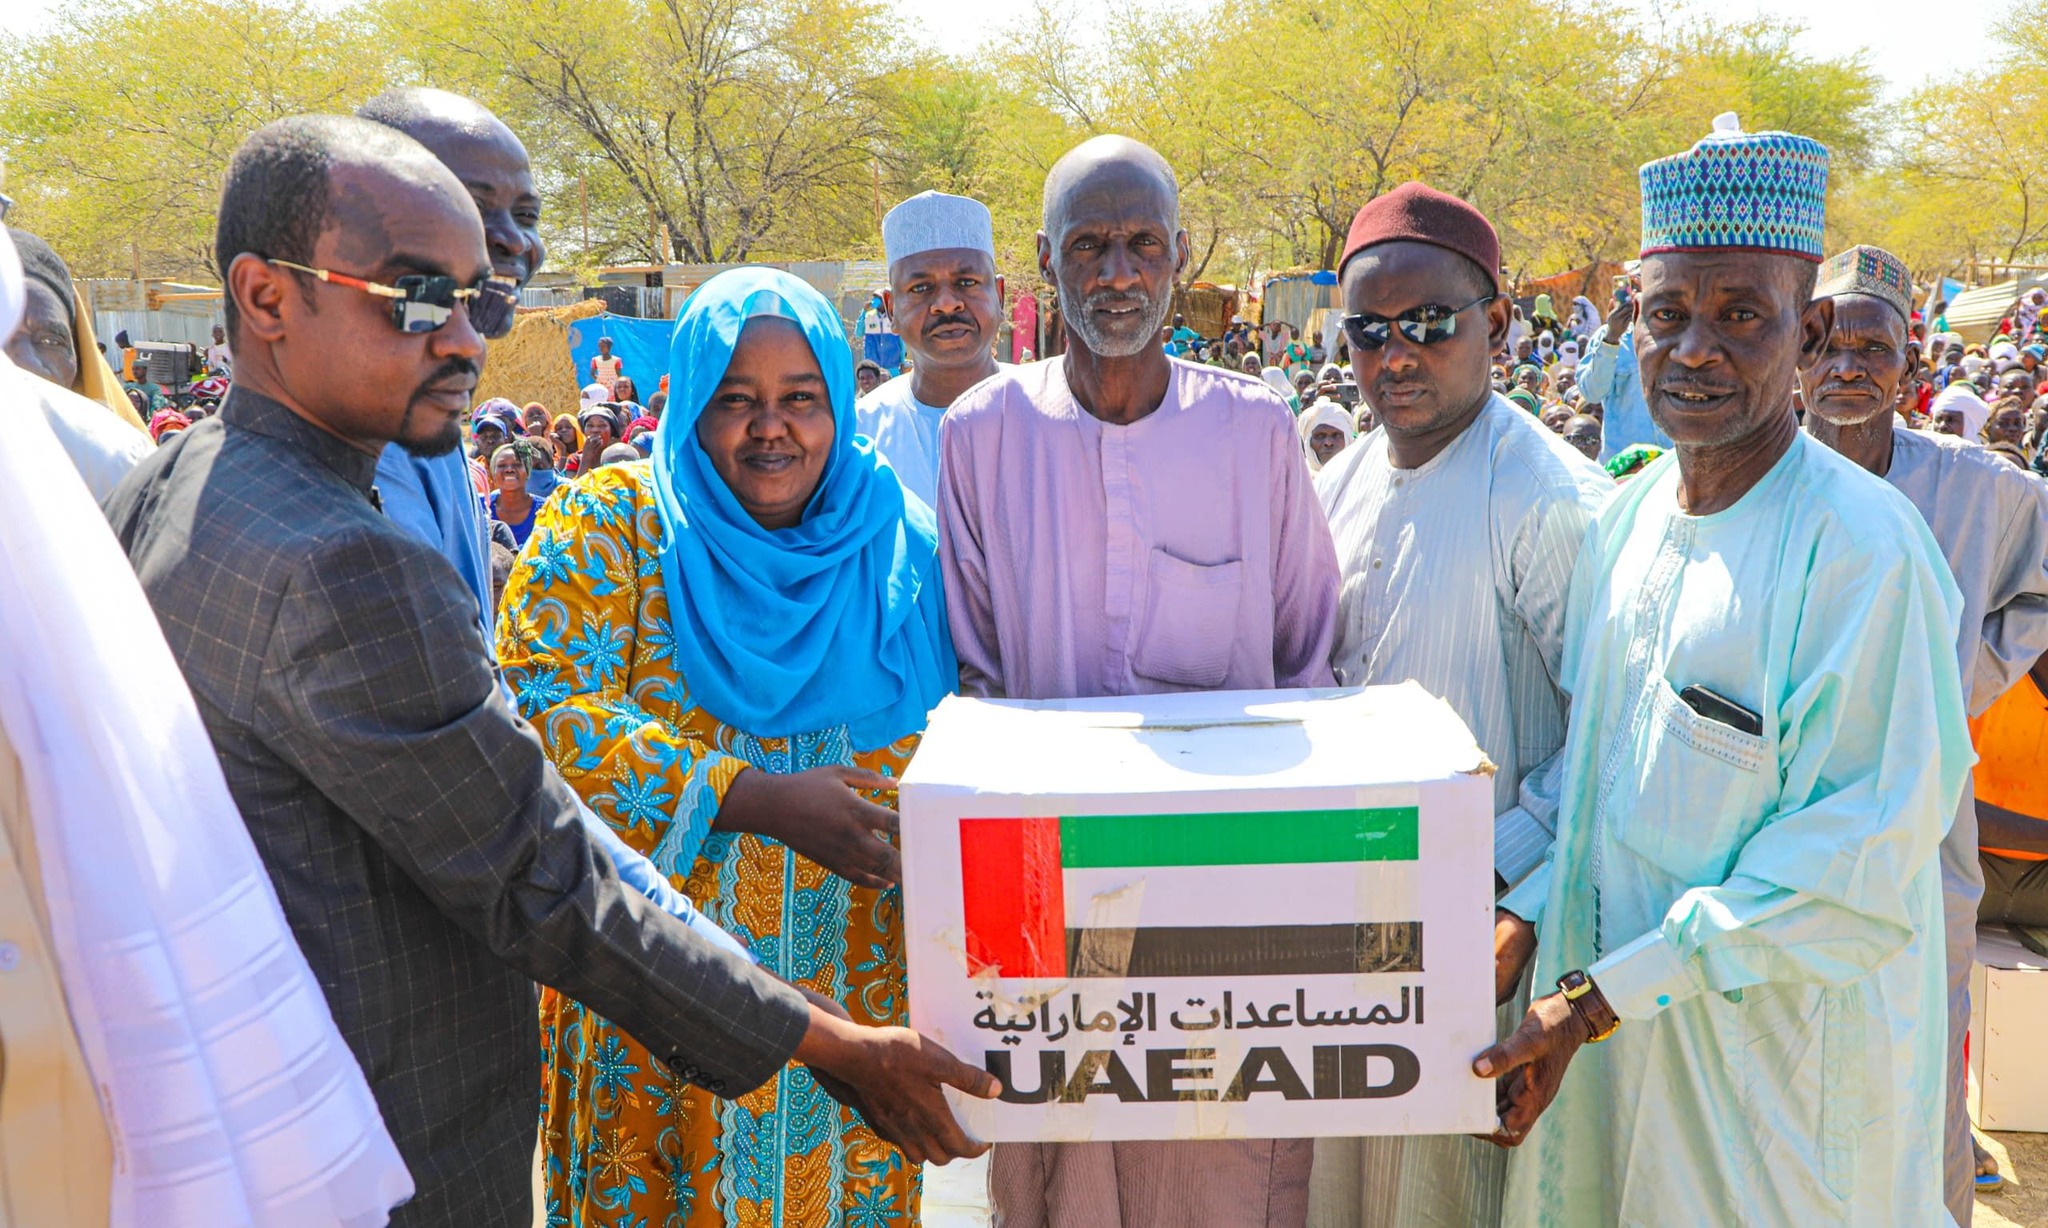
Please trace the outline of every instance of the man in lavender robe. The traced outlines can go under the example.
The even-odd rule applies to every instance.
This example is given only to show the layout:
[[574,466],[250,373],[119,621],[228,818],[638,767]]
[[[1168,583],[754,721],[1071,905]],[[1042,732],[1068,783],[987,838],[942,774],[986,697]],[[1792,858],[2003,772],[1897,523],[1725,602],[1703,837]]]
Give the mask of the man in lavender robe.
[[[1004,370],[956,399],[941,427],[939,498],[942,566],[964,693],[1032,699],[1334,684],[1329,657],[1336,619],[1338,565],[1286,405],[1257,378],[1168,358],[1156,340],[1171,311],[1172,285],[1190,255],[1173,172],[1155,151],[1128,139],[1106,135],[1072,149],[1048,174],[1038,246],[1041,271],[1058,286],[1068,351],[1058,359]],[[1308,1139],[998,1145],[992,1157],[993,1200],[1004,1228],[1294,1228],[1305,1222],[1312,1144]]]

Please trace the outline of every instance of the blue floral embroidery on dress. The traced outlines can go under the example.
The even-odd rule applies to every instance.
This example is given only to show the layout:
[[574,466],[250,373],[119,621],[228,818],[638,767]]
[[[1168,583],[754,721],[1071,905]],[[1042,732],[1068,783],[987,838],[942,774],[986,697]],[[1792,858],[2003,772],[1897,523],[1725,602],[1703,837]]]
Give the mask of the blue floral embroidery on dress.
[[530,721],[546,710],[567,700],[573,692],[570,682],[561,678],[558,668],[542,667],[529,672],[507,670],[507,679],[514,686],[521,714]]
[[902,1222],[903,1212],[897,1203],[896,1195],[885,1186],[877,1185],[857,1191],[852,1205],[846,1209],[845,1228],[887,1228]]
[[[870,943],[869,958],[856,965],[855,971],[865,973],[883,973],[862,987],[862,1002],[870,1012],[879,1017],[889,1017],[893,1012],[897,997],[892,978],[886,974],[890,968],[890,962],[886,948],[881,943]],[[878,931],[887,932],[887,927],[877,923]]]
[[629,1052],[617,1035],[606,1035],[600,1048],[590,1059],[593,1089],[598,1092],[626,1093],[632,1091],[632,1076],[640,1071],[640,1067],[629,1060]]
[[607,741],[601,732],[593,728],[585,714],[577,712],[571,714],[578,718],[578,726],[571,731],[571,736],[577,748],[577,755],[573,765],[578,772],[588,772],[602,764]]
[[647,706],[664,705],[677,710],[684,710],[688,707],[686,690],[675,679],[658,676],[651,676],[636,684],[635,699]]
[[618,700],[604,700],[595,705],[608,716],[602,733],[609,740],[628,738],[652,722],[645,712],[632,703]]
[[[667,817],[667,805],[673,798],[662,788],[663,776],[656,772],[642,777],[629,766],[622,766],[614,781],[609,797],[612,809],[628,831],[644,826],[653,834]],[[599,799],[594,796],[590,799],[594,803]]]
[[676,651],[678,640],[672,629],[672,624],[665,623],[657,627],[642,627],[638,633],[637,651],[653,661],[666,662],[672,669],[677,665]]
[[628,636],[602,619],[585,615],[581,634],[567,642],[567,648],[585,689],[599,690],[610,685],[625,666],[625,652]]
[[545,589],[557,583],[566,583],[577,570],[571,556],[571,543],[551,528],[543,528],[534,534],[526,552],[525,562],[529,582]]

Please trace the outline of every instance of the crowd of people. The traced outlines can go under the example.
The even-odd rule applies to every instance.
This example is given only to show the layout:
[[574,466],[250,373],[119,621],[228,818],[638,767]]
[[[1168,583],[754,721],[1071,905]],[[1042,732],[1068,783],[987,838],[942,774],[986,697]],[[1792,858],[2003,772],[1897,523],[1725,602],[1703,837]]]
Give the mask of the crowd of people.
[[1171,308],[1189,253],[1173,168],[1135,140],[1091,138],[1048,172],[1038,269],[1062,303],[1063,353],[1013,365],[994,357],[1005,294],[985,205],[934,191],[898,203],[881,225],[890,285],[871,306],[902,355],[857,360],[833,304],[790,273],[742,267],[708,279],[675,321],[668,370],[648,398],[602,345],[574,413],[473,394],[546,250],[525,146],[494,114],[461,96],[413,87],[253,133],[226,168],[215,247],[226,301],[217,403],[124,426],[129,391],[92,347],[56,256],[18,229],[0,251],[5,386],[49,424],[6,457],[0,607],[21,656],[0,689],[0,968],[28,990],[0,1001],[1,1079],[34,1067],[54,1130],[0,1132],[4,1223],[289,1224],[528,1225],[536,1178],[549,1225],[916,1224],[922,1165],[980,1154],[943,1095],[996,1096],[997,1081],[909,1029],[894,785],[945,694],[1034,699],[1417,682],[1455,709],[1493,765],[1497,1043],[1472,1059],[1501,1104],[1492,1136],[999,1144],[989,1186],[1003,1228],[1600,1225],[1962,1225],[1997,1167],[1973,1149],[1962,1062],[1978,921],[2048,927],[2048,802],[2037,760],[2048,726],[2048,496],[2041,465],[2048,296],[2024,302],[1980,353],[1917,312],[1905,266],[1877,248],[1821,249],[1828,152],[1810,139],[1734,125],[1643,167],[1642,259],[1606,308],[1508,296],[1494,227],[1467,201],[1409,182],[1359,210],[1339,262],[1341,342],[1327,351],[1276,325],[1201,339]]

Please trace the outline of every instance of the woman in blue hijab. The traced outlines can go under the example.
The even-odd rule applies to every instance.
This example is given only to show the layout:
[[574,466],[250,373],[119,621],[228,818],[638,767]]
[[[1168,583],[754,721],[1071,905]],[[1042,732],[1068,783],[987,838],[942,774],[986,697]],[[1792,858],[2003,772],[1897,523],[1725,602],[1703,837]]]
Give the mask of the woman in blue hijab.
[[[854,429],[852,360],[835,309],[806,283],[779,271],[747,267],[713,277],[687,303],[672,335],[670,399],[649,460],[605,466],[565,488],[543,511],[508,585],[497,641],[506,676],[563,774],[587,802],[777,975],[838,1003],[862,1024],[906,1022],[896,814],[879,802],[911,756],[930,710],[956,680],[937,567],[935,519]],[[547,989],[540,1005],[548,1061],[543,1106],[549,1212],[573,1224],[916,1223],[913,1167],[795,1065],[755,1090],[726,1101],[682,1083],[613,1023]]]

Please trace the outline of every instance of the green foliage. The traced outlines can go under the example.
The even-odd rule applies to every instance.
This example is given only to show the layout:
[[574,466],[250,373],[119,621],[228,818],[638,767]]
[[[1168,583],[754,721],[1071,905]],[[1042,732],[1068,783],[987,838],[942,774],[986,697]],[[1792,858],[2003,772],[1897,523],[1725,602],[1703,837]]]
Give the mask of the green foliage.
[[212,231],[222,169],[245,135],[270,120],[302,112],[346,110],[383,85],[389,74],[381,42],[359,13],[329,14],[300,0],[126,0],[70,13],[41,38],[0,42],[0,148],[7,158],[8,190],[18,203],[10,222],[48,238],[80,276],[125,276],[137,258],[146,274],[210,280]]
[[[425,82],[470,94],[496,109],[532,150],[556,266],[878,255],[877,211],[925,187],[977,195],[995,214],[1000,262],[1013,278],[1033,272],[1043,175],[1060,154],[1091,133],[1124,132],[1156,146],[1178,171],[1194,256],[1185,277],[1242,282],[1270,269],[1333,264],[1355,209],[1398,182],[1418,177],[1475,201],[1497,224],[1511,270],[1535,275],[1634,254],[1639,162],[1689,146],[1720,110],[1738,110],[1748,128],[1787,127],[1833,147],[1843,215],[1910,230],[1928,251],[2008,249],[2048,225],[2048,199],[2030,177],[2041,92],[2014,78],[1971,98],[2010,122],[2019,147],[2005,152],[1930,134],[1915,150],[1915,176],[1957,189],[2002,174],[1991,211],[1936,226],[1882,168],[1898,157],[1881,121],[1879,79],[1862,59],[1814,60],[1795,49],[1796,26],[1773,20],[1649,29],[1622,0],[1525,0],[1508,11],[1482,0],[1262,0],[1192,9],[1080,7],[1075,0],[1040,0],[965,58],[921,52],[880,0],[356,0],[112,0],[34,39],[0,45],[0,138],[23,223],[45,232],[84,273],[124,273],[136,248],[149,272],[202,278],[220,172],[236,143],[262,121],[300,110],[346,111],[390,83]],[[2015,19],[2012,72],[2048,61],[2048,37]]]
[[1973,67],[1950,80],[1928,84],[1907,100],[1900,144],[1885,176],[1863,189],[1872,226],[1861,241],[1879,243],[1903,257],[1920,277],[1966,272],[1973,261],[2042,261],[2048,241],[2048,36],[2030,7],[2015,4],[1993,32],[2000,54],[1988,70]]
[[[1357,207],[1400,182],[1417,177],[1475,202],[1496,222],[1511,271],[1535,275],[1633,255],[1639,202],[1635,169],[1642,161],[1686,147],[1708,131],[1714,114],[1735,108],[1750,128],[1787,127],[1814,134],[1858,160],[1878,139],[1880,81],[1860,60],[1814,61],[1793,49],[1794,26],[1764,20],[1728,27],[1699,24],[1653,36],[1618,3],[1527,0],[1505,21],[1500,7],[1477,0],[1260,0],[1202,11],[1112,10],[1094,35],[1079,11],[1041,0],[1037,8],[984,50],[981,65],[1021,84],[1046,130],[1066,140],[1093,132],[1122,131],[1154,145],[1176,168],[1195,257],[1187,276],[1239,282],[1273,268],[1332,266]],[[1057,150],[1025,159],[1035,175]]]
[[416,68],[423,77],[444,68],[517,115],[549,114],[562,139],[551,155],[576,159],[586,180],[599,166],[620,191],[603,193],[612,230],[623,229],[620,206],[638,206],[649,240],[633,256],[658,258],[654,236],[665,228],[678,260],[719,262],[858,243],[871,228],[872,173],[889,130],[885,108],[892,65],[878,49],[887,45],[885,14],[869,0],[447,0],[426,10],[400,0],[377,9],[393,44],[417,49]]

